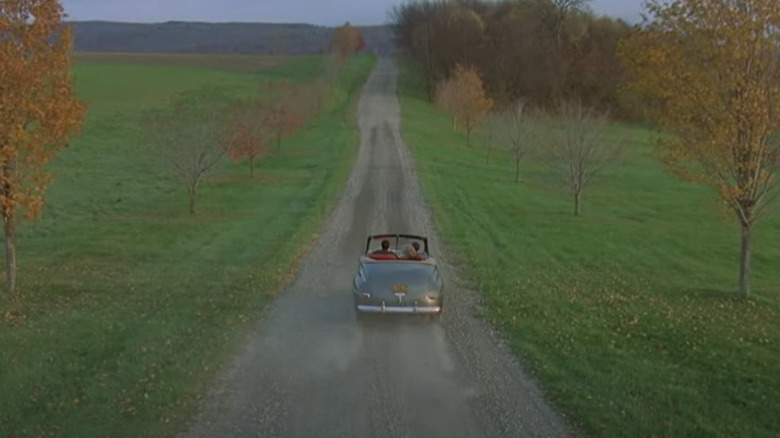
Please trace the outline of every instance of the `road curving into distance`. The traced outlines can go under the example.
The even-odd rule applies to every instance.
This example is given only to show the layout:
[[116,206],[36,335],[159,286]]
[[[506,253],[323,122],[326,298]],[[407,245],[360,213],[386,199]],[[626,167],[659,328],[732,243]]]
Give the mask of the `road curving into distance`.
[[[366,85],[358,109],[361,143],[356,162],[344,194],[318,237],[295,282],[274,303],[263,320],[219,378],[187,435],[194,437],[448,437],[564,437],[572,435],[564,419],[549,407],[540,391],[486,324],[474,317],[474,294],[455,288],[454,272],[448,265],[421,194],[413,161],[399,133],[400,110],[396,92],[397,66],[392,58],[380,58]],[[411,318],[382,318],[365,325],[357,325],[352,308],[351,284],[367,235],[388,232],[423,234],[431,238],[431,254],[442,263],[445,282],[445,309],[440,323]]]

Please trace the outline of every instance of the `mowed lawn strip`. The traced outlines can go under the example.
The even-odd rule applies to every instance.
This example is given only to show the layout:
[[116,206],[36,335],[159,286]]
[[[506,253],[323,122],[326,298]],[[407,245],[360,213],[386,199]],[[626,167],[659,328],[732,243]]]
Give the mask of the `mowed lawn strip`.
[[776,437],[780,432],[780,287],[780,214],[759,224],[754,233],[753,295],[744,300],[736,295],[739,241],[738,225],[714,214],[714,195],[703,187],[680,182],[655,160],[652,132],[638,127],[613,125],[607,135],[626,142],[631,150],[624,166],[609,172],[584,191],[582,217],[574,217],[572,197],[555,189],[544,167],[531,163],[523,165],[520,184],[513,183],[513,164],[507,155],[495,154],[488,165],[483,149],[466,147],[465,136],[451,132],[452,121],[425,101],[413,66],[403,64],[400,87],[404,137],[417,160],[426,197],[433,209],[436,223],[467,284],[484,297],[484,317],[501,330],[510,346],[541,381],[554,403],[587,435],[608,437],[693,436],[728,437]]
[[[213,181],[203,186],[198,193],[198,215],[189,216],[185,188],[167,179],[141,144],[138,122],[143,108],[159,103],[174,92],[218,83],[240,94],[259,89],[262,75],[162,67],[80,64],[75,66],[79,90],[92,105],[83,134],[51,165],[56,175],[42,220],[22,225],[19,231],[19,286],[24,301],[15,304],[4,291],[0,298],[0,436],[170,436],[182,430],[212,378],[262,311],[263,307],[289,280],[350,171],[359,142],[354,114],[361,88],[373,66],[374,57],[363,55],[350,60],[330,101],[300,133],[282,143],[281,152],[259,160],[253,178],[249,178],[248,164],[224,162]],[[305,71],[292,76],[307,80],[322,64],[322,57],[309,57],[292,64]],[[282,73],[270,71],[269,78]]]

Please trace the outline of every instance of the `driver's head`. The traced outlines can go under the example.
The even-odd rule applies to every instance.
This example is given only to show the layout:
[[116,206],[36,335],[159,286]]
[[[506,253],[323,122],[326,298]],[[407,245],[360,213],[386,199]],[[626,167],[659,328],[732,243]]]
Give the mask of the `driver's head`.
[[386,251],[389,249],[390,244],[389,240],[386,240],[386,239],[382,241],[381,244],[382,249]]

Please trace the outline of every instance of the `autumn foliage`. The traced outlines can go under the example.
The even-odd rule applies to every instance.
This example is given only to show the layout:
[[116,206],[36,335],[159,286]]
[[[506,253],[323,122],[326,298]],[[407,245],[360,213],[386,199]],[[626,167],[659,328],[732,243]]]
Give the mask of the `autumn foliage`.
[[216,171],[221,159],[225,155],[235,162],[248,161],[250,176],[254,176],[257,162],[274,151],[279,152],[283,139],[298,132],[308,120],[319,112],[322,96],[322,88],[318,82],[304,84],[283,80],[275,80],[262,83],[257,95],[241,98],[233,98],[219,88],[209,87],[177,94],[165,106],[150,110],[142,123],[146,136],[144,141],[153,154],[163,159],[173,178],[185,186],[189,199],[190,213],[194,213],[198,190],[210,174]]
[[392,18],[396,42],[419,66],[429,100],[434,101],[437,86],[458,64],[472,65],[481,75],[486,93],[499,106],[505,106],[522,99],[532,107],[544,106],[552,109],[558,100],[576,98],[582,100],[584,104],[602,109],[610,108],[615,116],[634,116],[633,107],[621,100],[618,89],[623,74],[616,52],[617,42],[632,32],[624,21],[591,15],[584,7],[587,1],[571,0],[440,1],[412,0],[395,7]]
[[666,164],[683,179],[703,183],[714,188],[740,222],[742,239],[739,290],[744,294],[749,293],[750,255],[750,237],[755,223],[777,183],[777,173],[780,157],[776,135],[780,125],[780,3],[775,0],[678,0],[667,4],[652,0],[646,5],[653,20],[645,22],[641,30],[621,46],[621,54],[632,80],[627,90],[645,102],[646,114],[674,135],[660,142]]
[[0,5],[0,115],[0,205],[4,222],[6,249],[6,277],[8,290],[15,291],[16,285],[15,221],[19,209],[25,210],[27,218],[36,218],[44,205],[44,190],[53,178],[44,168],[68,142],[69,138],[80,131],[87,105],[75,98],[70,66],[73,38],[70,27],[63,24],[63,8],[57,0],[5,0]]
[[257,159],[267,153],[267,146],[271,135],[264,122],[265,112],[265,107],[261,99],[243,99],[232,102],[226,113],[225,125],[227,129],[222,141],[228,155],[235,162],[248,160],[249,164],[250,176],[254,176],[255,163]]
[[365,41],[361,31],[348,23],[335,29],[330,44],[330,54],[325,57],[325,76],[324,81],[329,84],[331,90],[335,87],[336,81],[350,56],[359,51],[365,48]]
[[335,29],[332,42],[333,50],[340,58],[344,59],[357,52],[365,48],[365,40],[360,30],[346,22],[346,24]]
[[473,67],[468,67],[457,64],[450,78],[444,81],[437,90],[436,101],[442,109],[452,115],[455,128],[460,127],[467,135],[467,141],[470,145],[472,132],[481,125],[493,105],[493,100],[485,96],[482,79]]

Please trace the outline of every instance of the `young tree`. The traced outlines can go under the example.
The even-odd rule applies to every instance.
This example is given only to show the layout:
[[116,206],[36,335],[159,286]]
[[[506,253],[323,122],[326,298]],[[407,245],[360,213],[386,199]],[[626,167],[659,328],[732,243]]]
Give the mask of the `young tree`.
[[646,20],[641,30],[624,42],[619,50],[627,70],[633,80],[628,89],[648,102],[646,113],[664,129],[675,135],[659,142],[664,154],[664,162],[684,180],[702,183],[713,187],[735,215],[741,228],[741,243],[738,288],[740,293],[747,295],[750,289],[750,257],[751,233],[760,213],[767,205],[768,196],[776,185],[780,153],[774,136],[780,127],[780,3],[775,0],[677,0],[669,4],[651,0],[645,5],[652,18]]
[[223,97],[211,88],[203,88],[197,91],[181,93],[175,96],[165,108],[152,111],[145,117],[144,124],[147,145],[155,156],[161,157],[174,178],[186,187],[189,200],[189,212],[194,215],[197,191],[208,175],[226,154],[223,144],[225,124],[222,115],[225,106],[222,102]]
[[460,122],[462,129],[467,133],[467,144],[471,146],[471,134],[482,122],[494,104],[491,98],[486,97],[482,80],[477,71],[472,67],[466,67],[459,64],[456,67],[452,76],[448,81],[452,81],[452,88],[451,107],[456,120]]
[[620,144],[604,140],[604,131],[609,119],[606,113],[597,111],[589,107],[585,107],[580,101],[561,101],[558,106],[556,118],[543,121],[550,131],[547,135],[549,139],[548,150],[543,152],[566,184],[574,200],[574,216],[580,215],[582,194],[586,186],[601,172],[609,166],[615,164],[620,156],[621,148]]
[[452,116],[452,129],[457,130],[457,120],[455,110],[455,94],[456,96],[455,82],[451,80],[447,80],[440,82],[435,91],[434,104],[442,111]]
[[70,27],[63,24],[64,12],[57,0],[10,0],[0,3],[0,208],[3,218],[5,236],[6,272],[6,284],[9,292],[16,293],[16,249],[15,245],[17,212],[22,208],[30,220],[37,217],[43,208],[45,188],[52,180],[45,167],[67,143],[69,138],[80,131],[87,105],[76,99],[71,74],[71,51],[73,39]]
[[304,123],[303,117],[296,106],[301,101],[296,97],[300,95],[301,91],[298,85],[288,81],[271,81],[265,85],[264,100],[264,123],[266,128],[271,134],[276,146],[276,150],[280,151],[282,139],[296,132]]
[[500,136],[508,147],[511,153],[515,167],[515,183],[519,183],[520,179],[520,166],[522,162],[528,154],[535,140],[534,134],[536,129],[534,120],[526,112],[525,105],[521,100],[501,114]]
[[302,126],[303,121],[300,115],[292,106],[290,101],[284,100],[280,100],[273,102],[266,103],[266,109],[265,126],[271,133],[274,139],[276,146],[276,150],[279,151],[281,146],[281,140],[286,137],[296,132]]
[[330,45],[330,55],[326,57],[324,71],[330,84],[330,87],[333,88],[345,64],[351,55],[365,48],[365,41],[362,32],[358,29],[352,26],[348,22],[342,26],[335,29],[332,38]]
[[244,99],[234,101],[227,110],[225,123],[221,124],[225,129],[221,138],[222,143],[229,157],[236,162],[246,159],[249,163],[250,178],[254,176],[255,161],[267,152],[265,147],[270,133],[263,122],[266,115],[263,102],[257,99]]
[[354,53],[365,48],[365,41],[361,31],[348,23],[335,29],[332,41],[332,49],[339,59],[344,60]]

